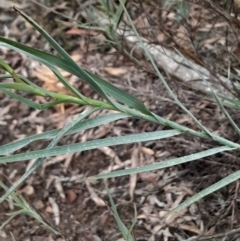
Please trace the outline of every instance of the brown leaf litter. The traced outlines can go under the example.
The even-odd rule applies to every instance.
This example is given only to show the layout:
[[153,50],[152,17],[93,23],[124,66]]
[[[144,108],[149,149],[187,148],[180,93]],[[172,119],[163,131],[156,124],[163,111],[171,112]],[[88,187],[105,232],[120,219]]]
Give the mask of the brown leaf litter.
[[[89,183],[87,176],[111,170],[115,170],[153,163],[193,153],[215,146],[214,142],[181,135],[167,140],[155,141],[140,144],[109,147],[63,156],[48,158],[44,163],[19,190],[25,196],[49,219],[57,225],[65,237],[77,241],[81,236],[83,240],[117,240],[120,236],[108,205],[108,197],[101,181]],[[213,234],[221,240],[223,231],[235,236],[239,221],[238,198],[238,183],[230,185],[194,204],[178,213],[163,219],[164,214],[180,203],[238,168],[238,153],[232,152],[210,157],[194,162],[149,173],[143,173],[129,177],[109,179],[110,190],[124,223],[130,228],[133,213],[133,202],[137,204],[138,218],[134,231],[135,239],[154,240],[186,240],[198,235],[200,239]],[[144,68],[134,67],[132,63],[113,48],[106,52],[96,52],[98,38],[88,38],[96,33],[82,32],[79,36],[67,35],[66,40],[71,42],[75,49],[71,49],[73,58],[84,67],[132,93],[139,98],[155,113],[194,129],[197,128],[192,119],[178,108],[166,92],[163,86],[153,73],[144,71],[148,65],[144,59],[140,59]],[[169,47],[177,47],[181,50],[185,49],[192,54],[193,61],[224,63],[227,58],[225,45],[227,41],[222,30],[230,26],[221,18],[216,24],[211,24],[215,16],[211,9],[206,9],[196,4],[190,6],[189,18],[186,18],[187,24],[182,21],[175,21],[176,13],[174,9],[164,10],[152,2],[145,6],[145,11],[139,11],[140,15],[133,20],[141,35],[150,39],[154,37]],[[27,108],[7,97],[1,96],[1,114],[0,121],[1,128],[0,139],[2,144],[51,129],[63,127],[75,115],[81,112],[85,107],[71,106],[64,106],[64,112],[52,108],[42,112]],[[190,87],[173,81],[167,76],[168,83],[186,107],[210,129],[225,137],[238,141],[238,136],[214,102],[197,92],[193,92]],[[167,129],[163,126],[129,118],[63,138],[60,145],[119,135]],[[50,70],[14,52],[1,49],[1,58],[6,59],[16,72],[24,75],[39,84],[53,91],[65,91]],[[0,238],[14,230],[15,236],[22,240],[31,235],[37,240],[56,240],[60,238],[52,236],[43,228],[33,229],[38,223],[31,219],[16,218],[11,224],[7,225]],[[3,30],[5,36],[16,38],[21,42],[51,52],[50,48],[44,40],[38,41],[39,36],[27,25],[22,25],[22,20],[18,17]],[[52,8],[42,11],[38,5],[28,4],[30,13],[38,9],[53,26],[52,17],[59,11],[64,15],[69,14],[74,18],[82,14],[78,6],[66,2],[62,4],[53,3]],[[0,169],[6,176],[0,176],[1,180],[10,185],[7,179],[14,183],[32,163],[10,163]],[[87,96],[99,98],[87,85],[76,78],[63,71],[61,73],[77,88]],[[38,141],[24,148],[21,152],[45,148],[47,143]],[[1,213],[9,213],[10,207],[6,202],[0,208]],[[228,111],[237,122],[240,116],[233,110]],[[86,42],[90,42],[94,48],[87,49]],[[44,102],[45,100],[33,97],[35,101]],[[64,25],[63,32],[68,32],[67,25]],[[135,10],[139,6],[130,2]],[[24,26],[21,33],[18,25]],[[55,31],[53,37],[59,38]],[[145,16],[147,10],[151,15]],[[154,26],[154,22],[162,24]],[[102,114],[110,113],[103,110]],[[64,39],[58,38],[61,43]]]

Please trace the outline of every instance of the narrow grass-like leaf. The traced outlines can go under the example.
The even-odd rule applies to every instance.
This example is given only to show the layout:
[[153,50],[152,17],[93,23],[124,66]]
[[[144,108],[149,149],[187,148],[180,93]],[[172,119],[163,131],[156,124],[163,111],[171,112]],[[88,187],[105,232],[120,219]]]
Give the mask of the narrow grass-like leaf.
[[[22,215],[27,215],[35,219],[39,222],[47,229],[51,231],[56,234],[59,234],[59,232],[53,228],[47,223],[45,222],[41,216],[37,213],[35,209],[33,209],[25,199],[21,195],[17,195],[13,192],[11,195],[13,203],[13,205],[21,209],[19,210],[11,213],[5,214],[9,216],[10,216],[5,222],[4,221],[0,227],[0,230],[6,225],[14,218],[17,216]],[[0,185],[5,191],[6,192],[8,191],[8,187],[4,184],[1,182],[0,181]]]
[[[63,99],[48,102],[44,104],[40,104],[33,101],[29,100],[28,99],[10,91],[2,87],[0,87],[0,91],[1,91],[7,95],[29,106],[35,109],[42,110],[49,108],[58,104],[65,103],[81,104],[82,105],[86,104],[85,102],[79,99],[77,99],[77,100],[70,97],[69,98],[64,96],[63,95]],[[92,99],[92,104],[96,104],[100,106],[102,106],[100,102],[100,104],[93,100]],[[58,95],[57,93],[56,95]]]
[[86,100],[87,98],[78,91],[77,90],[77,89],[70,84],[69,81],[66,80],[58,70],[54,69],[53,72],[63,85],[77,97],[84,100],[84,102],[85,100],[87,104],[88,102]]
[[114,137],[89,141],[83,143],[79,143],[68,145],[61,146],[48,149],[33,151],[26,153],[12,155],[4,157],[0,157],[0,163],[14,162],[21,161],[38,158],[53,156],[77,152],[99,148],[109,146],[119,145],[123,144],[134,143],[144,141],[158,140],[174,136],[180,134],[181,132],[177,130],[163,130],[165,131],[145,132],[147,133],[133,134],[124,136]]
[[[119,109],[120,106],[108,96],[104,89],[94,76],[91,75],[77,64],[61,46],[45,31],[33,20],[19,9],[15,8],[15,10],[19,12],[19,14],[23,17],[41,34],[51,45],[61,56],[63,59],[67,60],[68,64],[72,66],[77,72],[82,74],[83,75],[83,79],[89,83],[95,91],[96,91],[106,100],[118,109]],[[146,107],[139,101],[135,98],[134,99],[134,102],[138,104],[134,107],[140,111],[141,109],[146,111]],[[133,96],[130,95],[125,93],[125,97],[129,97],[133,98]],[[113,89],[112,84],[109,89]],[[123,97],[121,97],[120,101],[123,101]],[[67,86],[67,83],[65,83],[65,86]],[[116,98],[118,97],[114,96],[112,97]],[[62,80],[65,82],[64,78]]]
[[[45,150],[44,150],[39,151],[43,154],[55,146],[64,135],[70,130],[79,122],[84,119],[89,115],[94,112],[101,109],[102,108],[92,108],[88,110],[87,110],[82,113],[76,118],[74,119],[63,128],[59,130],[55,137],[54,138]],[[40,155],[42,156],[36,156],[33,158],[38,158],[32,166],[24,173],[22,177],[17,180],[0,199],[0,203],[4,201],[23,181],[33,172],[41,165],[43,161],[46,156],[44,155]],[[68,150],[67,148],[66,154],[69,154]]]
[[2,223],[1,222],[0,230],[1,230],[13,219],[19,215],[23,214],[23,211],[22,210],[18,210],[20,211],[13,212],[9,214],[6,214],[11,216],[7,219],[7,220]]
[[[7,39],[0,37],[0,46],[6,47],[17,51],[23,53],[36,60],[46,65],[51,69],[56,68],[52,65],[55,65],[81,78],[82,78],[81,74],[74,69],[63,59],[57,57],[53,55],[37,50]],[[204,133],[198,132],[156,115],[148,111],[142,103],[142,107],[138,108],[141,112],[141,113],[132,109],[126,107],[124,110],[122,106],[122,111],[130,114],[136,117],[145,119],[146,120],[154,122],[158,122],[165,125],[170,127],[198,137],[208,138]],[[97,80],[105,89],[109,94],[121,100],[130,106],[135,107],[139,107],[139,101],[132,96],[121,90],[87,71],[84,71],[97,78]],[[213,139],[224,145],[228,145],[232,147],[240,147],[238,144],[212,134],[210,135],[215,137]],[[110,108],[111,107],[105,107],[110,109],[114,109],[114,107]]]
[[[116,31],[119,26],[119,24],[121,20],[122,16],[124,12],[124,10],[121,4],[118,6],[118,7],[116,12],[113,17],[113,20],[115,24],[114,28],[115,26],[115,33]],[[126,4],[126,0],[123,0],[123,4],[125,5]]]
[[54,39],[36,23],[33,19],[28,16],[23,12],[15,7],[13,8],[28,22],[40,33],[59,54],[61,57],[69,62],[69,64],[72,64],[73,66],[78,68],[78,66],[75,61],[73,61],[71,57],[69,55]]
[[17,76],[12,68],[6,63],[1,59],[0,60],[0,69],[1,69],[8,72],[16,82],[20,83],[24,83],[24,81],[23,81]]
[[134,205],[134,218],[132,222],[132,224],[128,231],[127,240],[129,240],[133,239],[131,234],[132,234],[133,229],[137,222],[137,209],[135,203]]
[[[66,132],[65,136],[68,135],[74,134],[83,130],[85,130],[102,125],[106,124],[110,122],[118,120],[124,118],[130,117],[129,115],[122,113],[118,113],[114,114],[110,114],[96,117],[85,120],[82,121],[78,123],[71,129],[67,132]],[[61,129],[56,129],[54,130],[48,131],[43,133],[27,137],[21,140],[18,140],[11,143],[0,146],[0,155],[8,154],[17,150],[33,142],[33,141],[42,140],[53,139],[59,131]]]
[[[230,106],[232,108],[240,109],[240,101],[237,99],[230,98],[222,95],[221,94],[217,94],[218,96],[219,97],[224,100],[224,106]],[[210,94],[212,97],[212,93],[210,92],[207,93]],[[226,103],[226,101],[230,103],[231,104]]]
[[104,184],[105,182],[105,187],[107,191],[107,192],[111,205],[114,217],[123,236],[126,241],[134,241],[133,237],[129,233],[127,228],[123,222],[122,221],[117,211],[116,206],[113,201],[112,196],[109,190],[105,179]]
[[[211,86],[205,79],[198,70],[194,68],[194,69],[205,82],[208,86],[212,95],[213,95],[217,103],[223,111],[226,116],[238,134],[240,134],[240,130],[237,125],[233,120],[224,107],[220,99],[214,91]],[[187,63],[189,63],[189,61],[182,55],[180,51],[176,50],[180,56],[181,55],[184,58]],[[207,133],[214,139],[215,137],[211,133]]]
[[150,61],[155,71],[160,79],[171,96],[174,100],[179,106],[181,108],[193,119],[200,128],[201,129],[210,136],[211,136],[211,132],[199,122],[197,118],[181,103],[177,97],[173,92],[167,83],[163,76],[160,72],[158,67],[156,66],[155,62],[152,57],[147,48],[144,44],[136,29],[128,12],[125,7],[123,0],[119,0],[121,5],[122,6],[127,17],[135,34],[138,39],[141,46],[144,50],[146,55]]
[[[57,69],[53,66],[55,66],[60,68],[78,77],[87,82],[88,82],[88,79],[94,79],[104,90],[108,94],[112,96],[121,102],[129,106],[129,107],[133,107],[143,113],[149,115],[149,112],[142,102],[137,99],[131,95],[109,83],[97,76],[86,70],[81,68],[84,71],[79,71],[80,66],[77,69],[66,60],[58,57],[30,47],[26,46],[14,41],[0,37],[0,46],[9,48],[15,50],[28,56],[37,61],[42,63],[48,67],[53,71]],[[117,105],[117,109],[121,108]]]
[[233,150],[235,149],[227,146],[220,146],[222,147],[217,147],[200,152],[186,156],[177,158],[157,163],[141,166],[135,168],[131,168],[124,170],[115,171],[107,173],[101,174],[94,176],[88,178],[91,179],[95,179],[95,180],[99,179],[103,179],[115,177],[118,177],[126,175],[136,174],[144,172],[157,170],[165,168],[170,167],[188,162],[200,159],[201,158],[225,151],[228,151]]
[[[48,91],[45,89],[38,86],[34,83],[29,80],[24,76],[16,74],[15,74],[22,82],[20,83],[24,83],[32,87],[32,88],[36,88],[37,89],[41,92],[45,94],[45,96],[48,96],[54,98],[54,96],[52,94],[53,92]],[[13,78],[13,76],[9,74],[3,74],[5,75],[0,75],[0,78]]]
[[228,119],[229,121],[232,125],[237,133],[240,135],[240,130],[236,123],[234,121],[224,107],[219,97],[212,91],[212,93],[216,101],[220,107],[221,108]]
[[[53,55],[37,50],[7,39],[0,37],[0,45],[17,51],[23,53],[36,60],[46,65],[51,69],[55,68],[52,63],[61,68],[81,78],[78,73],[74,72],[74,69],[66,63],[66,61]],[[130,114],[135,117],[144,119],[152,122],[159,123],[192,135],[200,137],[207,138],[207,136],[203,133],[198,132],[161,117],[154,114],[150,112],[143,106],[144,110],[140,114],[138,111],[126,107],[123,111]],[[120,99],[127,100],[125,95],[127,93],[108,83],[97,76],[98,80],[109,92],[109,94],[114,96]],[[236,147],[236,144],[224,139],[219,137],[218,141],[225,145],[230,145]],[[133,99],[129,98],[128,103],[133,107],[139,104],[134,102],[136,98],[132,97]],[[104,107],[110,109],[114,109],[114,107],[106,106]],[[89,75],[94,75],[89,72],[88,71]],[[72,103],[78,103],[77,101]],[[217,140],[218,137],[214,138]],[[103,106],[103,104],[100,105]]]
[[[37,104],[33,102],[26,101],[26,99],[22,97],[24,99],[19,98],[17,94],[15,98],[24,103],[25,103],[34,108],[42,110],[53,106],[59,104],[64,103],[68,103],[84,105],[89,105],[97,107],[104,107],[107,109],[111,109],[115,108],[111,105],[110,105],[105,102],[92,99],[86,97],[82,95],[80,95],[76,97],[69,95],[58,93],[52,92],[44,89],[40,87],[33,83],[25,77],[20,75],[17,76],[21,79],[26,83],[22,85],[18,83],[8,83],[0,84],[0,90],[3,88],[16,89],[20,90],[37,95],[40,95],[46,97],[50,97],[57,100],[42,104]],[[59,78],[63,78],[58,70],[53,70],[53,71],[57,76]],[[3,77],[8,78],[13,77],[10,75],[3,75]],[[13,97],[14,94],[9,93],[8,95],[10,95]],[[23,86],[29,86],[28,88],[22,87]],[[25,84],[27,83],[28,85]]]
[[195,195],[182,203],[178,206],[166,214],[166,216],[170,215],[181,210],[182,209],[187,207],[193,203],[214,192],[218,190],[223,187],[224,187],[240,178],[240,171],[237,171],[220,180],[220,181],[212,185],[200,192]]
[[16,240],[12,232],[10,232],[12,240],[12,241],[16,241]]
[[43,105],[41,104],[36,103],[23,97],[8,90],[4,88],[0,88],[0,91],[9,96],[29,106],[35,109],[42,110],[44,109]]
[[27,93],[28,93],[41,96],[46,97],[46,94],[38,89],[35,88],[31,86],[24,83],[0,83],[0,89],[3,88],[5,88],[23,91]]

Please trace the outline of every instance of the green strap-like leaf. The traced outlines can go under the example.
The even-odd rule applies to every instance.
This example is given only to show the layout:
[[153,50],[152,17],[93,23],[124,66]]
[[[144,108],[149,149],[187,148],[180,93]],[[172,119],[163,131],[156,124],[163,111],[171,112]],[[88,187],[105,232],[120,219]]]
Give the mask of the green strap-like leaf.
[[[68,62],[68,64],[72,66],[77,72],[82,74],[83,78],[82,79],[88,82],[92,87],[97,92],[110,103],[118,109],[120,107],[113,99],[109,98],[105,89],[97,79],[91,74],[90,74],[82,68],[74,61],[72,59],[69,55],[53,38],[32,19],[24,13],[18,9],[15,8],[21,15],[23,17],[44,37],[50,44],[61,56],[64,59]],[[137,106],[134,108],[138,109],[147,110],[145,106],[139,101],[135,98],[134,99],[134,103],[138,102]],[[125,97],[129,97],[133,98],[134,97],[130,95],[125,93]],[[123,96],[122,95],[120,100],[121,102],[123,98]],[[114,88],[111,84],[110,89]],[[118,98],[114,95],[111,95],[115,98]]]
[[222,179],[218,182],[212,185],[200,192],[195,195],[182,203],[178,206],[166,214],[166,216],[170,215],[183,209],[187,207],[193,203],[212,193],[229,184],[239,179],[240,177],[240,171],[237,171]]
[[170,167],[192,161],[197,160],[201,158],[225,151],[233,150],[234,148],[229,147],[225,146],[220,146],[222,147],[218,147],[207,150],[193,154],[187,156],[176,158],[169,160],[152,164],[141,166],[134,168],[130,168],[125,170],[121,170],[103,174],[101,174],[94,176],[88,178],[92,179],[103,179],[115,177],[119,177],[121,176],[135,174],[144,172],[157,170],[165,168]]
[[6,88],[18,90],[23,91],[27,93],[28,93],[41,96],[46,97],[46,94],[38,89],[24,83],[0,83],[0,89],[3,88],[7,89]]
[[[110,122],[118,120],[124,118],[130,117],[129,115],[122,113],[118,113],[114,114],[110,114],[96,117],[85,120],[82,121],[77,124],[64,135],[69,135],[74,134],[83,130],[85,130],[102,125],[106,124]],[[17,150],[29,144],[34,141],[40,140],[53,139],[59,131],[61,129],[57,129],[49,131],[43,133],[27,137],[21,140],[18,140],[8,144],[1,146],[0,147],[0,155],[8,154]]]
[[123,0],[119,0],[120,4],[122,7],[127,18],[131,25],[133,31],[136,36],[141,47],[144,51],[147,57],[150,61],[155,71],[170,95],[179,106],[181,108],[187,113],[204,132],[214,139],[214,135],[204,126],[201,123],[189,110],[185,107],[173,92],[169,86],[167,82],[159,70],[148,49],[149,47],[146,46],[146,44],[144,44],[142,39],[139,35],[137,30],[125,6],[125,4]]
[[1,59],[0,60],[0,69],[4,69],[3,70],[8,72],[16,82],[20,83],[24,83],[24,81],[23,81],[19,78],[11,67]]
[[150,113],[145,106],[137,99],[131,95],[109,83],[97,76],[82,68],[83,71],[78,71],[80,70],[75,68],[64,59],[58,57],[30,47],[26,46],[14,41],[0,37],[0,46],[9,48],[24,54],[39,62],[40,62],[47,66],[52,70],[56,70],[55,66],[60,68],[78,77],[87,82],[89,78],[91,79],[95,79],[98,83],[104,90],[108,94],[130,107],[133,107],[143,113],[148,114]]
[[126,241],[134,241],[134,240],[131,234],[129,234],[128,230],[124,223],[122,221],[119,215],[115,204],[114,203],[112,196],[108,188],[106,181],[105,182],[105,187],[107,191],[107,192],[111,205],[114,217],[123,236]]
[[165,130],[167,131],[145,132],[147,133],[136,134],[126,135],[128,136],[113,137],[102,139],[73,144],[56,147],[49,149],[40,150],[19,154],[4,157],[0,157],[0,163],[14,162],[21,161],[38,158],[53,156],[72,153],[99,148],[123,144],[134,143],[144,141],[157,140],[170,137],[177,135],[181,133],[177,130]]
[[[87,110],[82,113],[76,118],[74,119],[63,128],[59,130],[55,137],[53,139],[45,150],[41,150],[41,153],[43,153],[47,151],[47,150],[51,150],[67,132],[71,129],[80,121],[84,119],[89,115],[94,112],[101,109],[102,108],[92,108],[88,110]],[[46,156],[44,155],[40,156],[35,156],[37,159],[34,163],[22,176],[22,177],[17,180],[0,199],[0,203],[4,201],[23,181],[41,165],[43,161]]]
[[8,90],[4,88],[0,88],[0,91],[9,96],[29,106],[35,109],[42,110],[44,109],[43,105],[36,103],[23,97]]
[[216,101],[220,107],[223,111],[225,115],[234,128],[236,132],[240,135],[240,130],[238,126],[235,122],[231,117],[230,115],[224,107],[223,103],[222,102],[218,96],[212,91],[212,93]]

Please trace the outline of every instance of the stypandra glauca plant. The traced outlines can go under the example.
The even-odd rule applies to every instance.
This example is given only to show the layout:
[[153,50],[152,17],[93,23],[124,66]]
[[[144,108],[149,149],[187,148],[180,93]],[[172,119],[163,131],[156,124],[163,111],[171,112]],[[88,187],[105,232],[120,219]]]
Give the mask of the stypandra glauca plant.
[[[82,112],[72,121],[62,128],[49,131],[9,143],[0,147],[0,163],[6,163],[26,161],[36,159],[35,163],[24,174],[24,175],[9,188],[4,187],[5,193],[0,199],[0,204],[10,196],[14,194],[15,189],[39,167],[46,157],[71,153],[98,148],[117,145],[163,139],[178,135],[189,135],[204,139],[209,139],[217,142],[218,146],[213,148],[189,155],[161,162],[129,169],[100,174],[96,176],[88,177],[91,179],[104,179],[106,184],[105,179],[144,172],[157,170],[192,161],[226,151],[240,150],[240,145],[213,133],[200,123],[192,114],[176,97],[159,71],[147,49],[142,42],[124,5],[124,1],[120,1],[116,14],[123,12],[127,17],[135,34],[138,38],[139,42],[157,74],[175,102],[191,117],[198,126],[201,131],[196,131],[162,117],[148,110],[144,104],[133,96],[125,92],[97,76],[79,66],[57,42],[33,20],[19,9],[14,8],[20,15],[36,29],[57,52],[58,56],[24,45],[6,38],[0,37],[0,47],[9,48],[25,55],[43,64],[51,70],[62,84],[71,92],[72,95],[62,94],[46,90],[38,86],[25,77],[18,74],[7,64],[2,60],[0,60],[0,67],[5,73],[0,76],[2,79],[12,78],[14,82],[0,83],[0,91],[9,96],[35,109],[43,110],[61,103],[69,103],[89,106],[89,108]],[[167,126],[170,130],[141,133],[89,141],[67,145],[60,146],[56,146],[63,136],[74,134],[80,131],[99,126],[117,120],[130,117],[141,119]],[[177,207],[169,211],[168,215],[178,211],[188,206],[209,194],[235,181],[240,178],[240,170],[231,174],[185,201]],[[88,83],[103,99],[103,101],[87,98],[71,85],[60,73],[59,68],[76,76]],[[51,141],[47,148],[45,149],[18,154],[12,154],[17,150],[33,142],[33,141],[50,139]],[[128,230],[119,217],[109,191],[108,193],[114,216],[123,235],[126,240],[132,240],[131,231],[136,220],[136,210],[135,213],[135,220]],[[44,104],[39,104],[16,93],[14,90],[18,90],[50,99],[52,100]],[[100,115],[96,118],[89,118],[91,114],[103,109],[115,110],[116,114],[110,114]],[[226,114],[236,130],[239,131],[237,126],[225,110],[218,95],[214,95],[217,101]]]

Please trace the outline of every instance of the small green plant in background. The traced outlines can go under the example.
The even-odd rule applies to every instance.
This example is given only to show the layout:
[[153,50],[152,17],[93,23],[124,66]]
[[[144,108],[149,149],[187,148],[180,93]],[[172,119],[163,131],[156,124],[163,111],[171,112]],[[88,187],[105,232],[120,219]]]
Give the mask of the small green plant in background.
[[[11,220],[17,216],[22,215],[26,215],[37,220],[43,227],[49,230],[55,234],[59,234],[60,233],[56,230],[50,225],[37,213],[35,209],[32,208],[29,204],[24,198],[23,196],[12,193],[10,196],[9,203],[10,201],[13,205],[14,206],[20,210],[9,213],[6,215],[10,216],[5,222],[1,224],[0,229],[0,230],[6,226]],[[6,192],[8,189],[8,187],[6,186],[1,182],[0,181],[0,185]],[[12,234],[12,239],[15,240],[13,235]]]
[[184,19],[188,16],[189,10],[189,5],[188,1],[184,0],[174,0],[170,1],[168,0],[164,0],[163,3],[163,9],[165,10],[174,9],[177,13],[176,17],[174,18],[179,21],[180,21]]
[[[195,122],[201,131],[196,131],[166,119],[148,110],[144,104],[133,96],[125,92],[83,68],[73,61],[71,58],[57,42],[34,21],[19,9],[14,9],[40,33],[57,52],[58,56],[47,53],[24,45],[6,38],[0,37],[0,46],[11,49],[24,54],[48,67],[54,73],[58,79],[71,93],[71,95],[66,95],[48,91],[38,86],[23,76],[19,75],[8,65],[2,60],[0,60],[0,68],[7,73],[0,75],[1,78],[11,78],[15,81],[11,83],[0,83],[0,91],[25,104],[36,109],[43,110],[61,103],[69,103],[89,106],[89,108],[82,112],[72,121],[62,128],[27,137],[27,138],[4,145],[0,147],[0,163],[7,163],[25,161],[32,159],[37,159],[31,168],[16,182],[9,189],[2,185],[5,193],[0,199],[0,203],[4,201],[10,195],[14,195],[14,190],[41,165],[45,158],[47,157],[93,149],[103,147],[145,141],[158,140],[178,135],[189,135],[204,139],[215,140],[219,146],[193,154],[161,162],[130,169],[101,174],[89,178],[92,179],[104,179],[137,173],[156,170],[196,160],[225,151],[240,150],[240,145],[213,133],[200,123],[192,114],[177,98],[170,88],[158,69],[134,26],[125,6],[125,1],[120,1],[120,5],[113,16],[115,25],[110,26],[110,33],[113,41],[117,36],[115,34],[122,12],[126,15],[136,36],[138,37],[140,46],[144,49],[146,55],[160,79],[174,100]],[[67,145],[60,146],[56,146],[63,136],[73,134],[82,130],[98,126],[120,119],[129,117],[134,118],[143,119],[147,121],[161,124],[171,128],[169,130],[141,133],[89,141]],[[190,198],[171,211],[170,214],[190,205],[192,203],[240,178],[240,171],[237,171],[211,186]],[[86,97],[71,85],[60,73],[59,68],[68,72],[80,78],[91,86],[103,99],[103,101],[96,100]],[[132,240],[131,231],[136,221],[136,209],[133,224],[128,230],[119,217],[111,196],[108,190],[108,193],[114,216],[125,240]],[[45,139],[52,140],[46,149],[17,154],[10,154],[34,141]],[[45,97],[52,100],[44,104],[38,104],[14,92],[14,90],[19,90],[28,93]],[[40,218],[26,208],[26,203],[20,198],[13,196],[16,204],[22,211],[18,213],[12,213],[13,217],[19,213],[27,214],[43,223]],[[96,118],[88,117],[93,113],[103,109],[115,110],[118,113],[105,115],[100,115]],[[222,97],[212,93],[216,100],[236,130],[237,126],[235,123],[224,109],[221,101]]]
[[114,203],[112,196],[108,188],[106,180],[104,180],[105,186],[110,202],[112,210],[113,215],[118,225],[120,232],[121,230],[122,235],[126,241],[134,241],[134,239],[131,233],[132,233],[133,228],[137,221],[137,212],[135,204],[134,206],[134,210],[135,216],[134,214],[134,219],[130,228],[128,229],[122,221],[119,215],[115,204]]

